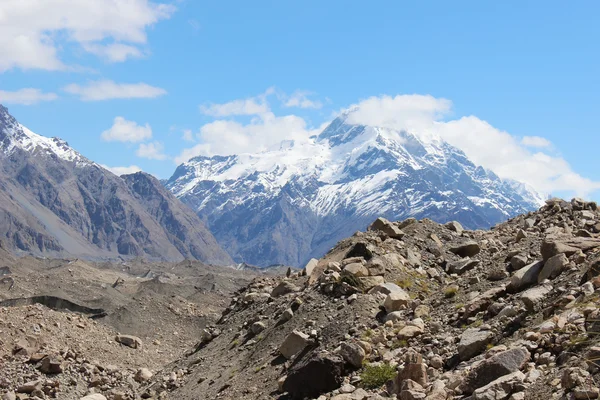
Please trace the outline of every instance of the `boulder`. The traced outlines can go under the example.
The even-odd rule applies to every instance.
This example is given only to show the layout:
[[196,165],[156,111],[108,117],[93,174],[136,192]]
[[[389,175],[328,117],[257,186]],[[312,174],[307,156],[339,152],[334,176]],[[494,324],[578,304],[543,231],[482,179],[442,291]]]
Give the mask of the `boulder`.
[[460,360],[464,361],[468,360],[484,351],[487,345],[492,341],[494,336],[492,332],[478,329],[476,328],[469,328],[462,333],[458,348],[458,352]]
[[45,374],[58,374],[63,372],[63,363],[58,359],[54,357],[47,357],[42,360],[42,362],[40,367],[40,371]]
[[536,283],[540,272],[542,270],[544,263],[543,261],[536,261],[524,267],[516,272],[511,278],[511,280],[507,288],[508,291],[513,293],[518,292]]
[[403,231],[391,222],[384,218],[378,218],[369,226],[368,230],[380,232],[389,237],[396,239],[402,239],[404,235],[405,235]]
[[342,342],[340,348],[340,354],[344,360],[354,367],[354,368],[358,368],[362,367],[363,362],[365,358],[366,354],[365,350],[357,343],[353,342]]
[[279,348],[279,351],[285,358],[290,359],[297,354],[303,350],[308,345],[309,341],[309,336],[301,332],[294,330],[287,336]]
[[456,221],[451,221],[447,223],[446,222],[445,227],[455,232],[459,235],[463,235],[462,234],[464,230],[463,226],[458,222]]
[[118,335],[114,338],[116,342],[126,346],[129,347],[136,349],[141,348],[143,344],[142,340],[138,337],[129,335]]
[[140,383],[149,381],[152,377],[153,375],[151,371],[149,369],[145,368],[140,368],[136,373],[134,377],[135,381]]
[[553,288],[552,285],[545,284],[547,285],[541,285],[527,290],[521,294],[520,298],[523,302],[529,311],[534,311],[537,305],[543,302],[547,294],[551,292]]
[[547,239],[542,242],[541,249],[541,253],[544,261],[546,261],[550,258],[559,254],[564,254],[568,257],[576,253],[577,253],[578,249],[560,241],[550,240]]
[[566,268],[569,263],[568,258],[562,253],[556,255],[549,258],[545,263],[538,276],[538,283],[542,283],[544,280],[549,279],[556,278]]
[[359,277],[358,279],[360,288],[364,291],[369,291],[376,287],[385,283],[385,280],[383,276],[370,276],[366,277]]
[[80,400],[107,400],[106,397],[101,394],[97,393],[94,393],[81,398]]
[[463,393],[470,394],[477,389],[482,387],[503,376],[513,373],[522,369],[530,359],[530,354],[527,349],[520,347],[498,353],[480,363],[474,368],[470,372],[460,387]]
[[516,371],[516,372],[503,376],[482,387],[475,390],[471,396],[472,400],[506,400],[514,393],[523,391],[526,388],[523,382],[525,379],[525,375],[520,371]]
[[513,270],[515,271],[519,270],[527,265],[528,258],[526,256],[522,255],[517,255],[513,257],[512,257],[510,261],[512,269]]
[[311,276],[311,275],[317,266],[319,261],[317,259],[313,258],[307,263],[304,269],[307,276]]
[[420,354],[413,350],[409,350],[405,357],[405,366],[396,377],[394,386],[398,389],[401,389],[404,381],[411,380],[422,386],[426,385],[428,381],[427,368],[423,362],[421,354]]
[[453,253],[458,255],[461,257],[472,257],[476,255],[480,252],[480,247],[478,243],[474,241],[470,240],[452,246],[449,250]]
[[292,293],[300,291],[300,288],[293,284],[293,283],[284,280],[277,286],[273,289],[271,293],[271,297],[275,297],[274,298],[283,296]]
[[481,261],[468,258],[464,258],[464,259],[447,263],[446,268],[448,273],[453,274],[453,273],[460,274],[471,270],[480,264]]
[[353,263],[345,266],[342,272],[342,275],[351,275],[357,277],[365,277],[369,276],[369,271],[366,266],[365,266],[361,263]]
[[381,293],[387,295],[393,292],[400,291],[400,292],[404,292],[404,290],[394,283],[388,282],[385,283],[379,284],[374,287],[370,290],[369,289],[369,294],[374,294]]
[[384,302],[384,307],[388,313],[401,310],[411,301],[410,297],[405,291],[401,289],[400,291],[395,291],[389,294],[386,298]]
[[256,335],[260,333],[266,329],[267,327],[265,323],[261,321],[260,321],[253,323],[250,327],[250,332],[251,330],[252,334]]
[[282,385],[281,389],[289,394],[292,399],[317,398],[320,394],[332,391],[340,387],[343,381],[344,369],[345,362],[342,357],[329,354],[315,354],[302,360],[288,370],[288,374]]

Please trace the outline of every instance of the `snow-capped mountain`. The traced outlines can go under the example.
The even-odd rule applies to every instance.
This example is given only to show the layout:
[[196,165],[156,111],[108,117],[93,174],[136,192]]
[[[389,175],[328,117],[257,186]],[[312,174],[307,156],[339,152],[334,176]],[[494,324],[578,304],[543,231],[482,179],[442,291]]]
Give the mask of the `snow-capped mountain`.
[[332,122],[321,134],[305,142],[284,142],[277,148],[262,153],[194,158],[178,167],[166,185],[175,195],[194,209],[225,248],[236,260],[258,265],[283,264],[302,266],[308,259],[322,255],[338,241],[365,227],[377,217],[383,216],[391,220],[399,220],[409,217],[430,218],[439,222],[457,220],[469,228],[487,228],[511,216],[537,208],[544,201],[544,197],[519,182],[502,180],[493,173],[475,165],[459,150],[433,135],[427,137],[385,128],[350,124],[346,112]]
[[195,213],[173,196],[158,180],[147,174],[140,173],[118,177],[77,152],[61,139],[44,137],[33,133],[9,114],[7,109],[0,105],[0,246],[9,250],[32,254],[56,256],[73,256],[90,258],[141,257],[178,261],[189,257],[216,264],[231,264],[231,258],[219,245]]

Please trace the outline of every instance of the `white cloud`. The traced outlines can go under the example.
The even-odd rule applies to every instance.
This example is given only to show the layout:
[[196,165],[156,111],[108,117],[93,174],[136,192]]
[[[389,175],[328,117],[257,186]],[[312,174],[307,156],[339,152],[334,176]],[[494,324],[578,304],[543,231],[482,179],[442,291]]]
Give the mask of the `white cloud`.
[[104,59],[108,62],[114,63],[126,61],[129,58],[141,58],[146,54],[137,47],[120,43],[116,43],[114,44],[105,45],[95,44],[86,44],[83,46],[85,50]]
[[251,98],[247,99],[242,99],[220,104],[201,105],[200,109],[203,114],[216,117],[247,115],[255,115],[268,112],[270,109],[269,105],[265,102],[257,98]]
[[[410,131],[426,140],[438,136],[463,151],[475,164],[483,166],[493,171],[500,177],[514,179],[528,184],[544,193],[563,192],[573,192],[578,195],[586,195],[600,188],[600,182],[595,182],[581,176],[572,170],[567,161],[558,156],[539,152],[531,152],[519,138],[496,128],[475,116],[468,116],[453,120],[442,120],[450,113],[452,104],[449,100],[419,95],[403,95],[394,97],[386,96],[372,97],[349,108],[348,122],[358,124],[366,124]],[[528,143],[545,144],[542,140],[537,139]]]
[[526,136],[521,139],[521,144],[528,147],[539,148],[548,148],[552,147],[552,143],[548,140],[542,137],[536,136]]
[[124,175],[131,174],[141,171],[141,168],[135,165],[127,166],[120,166],[112,167],[105,165],[101,164],[101,166],[114,174],[118,176]]
[[139,142],[152,138],[152,130],[149,124],[145,124],[144,126],[139,125],[135,122],[126,120],[124,117],[119,116],[114,119],[113,127],[101,133],[101,138],[105,141],[132,142],[132,143]]
[[[146,30],[160,20],[167,19],[175,12],[175,6],[143,0],[1,0],[0,6],[0,72],[15,68],[28,69],[61,70],[67,68],[59,52],[71,46],[65,44],[75,43],[85,50],[111,61],[123,61],[131,56],[137,56],[141,51],[138,47],[147,44]],[[132,48],[138,48],[137,52]]]
[[164,89],[152,86],[145,83],[128,84],[122,83],[118,83],[109,80],[91,81],[85,87],[77,84],[71,84],[62,89],[71,94],[78,95],[82,101],[100,101],[114,99],[152,98],[157,98],[167,93]]
[[36,104],[43,101],[52,101],[57,99],[59,97],[54,93],[45,93],[38,89],[30,88],[24,88],[13,92],[0,90],[0,103],[9,104],[32,105]]
[[149,143],[144,143],[140,144],[135,154],[139,157],[155,160],[164,160],[168,157],[163,153],[164,149],[164,145],[159,142],[153,142]]
[[307,97],[313,93],[308,91],[297,91],[285,99],[284,100],[284,107],[297,107],[305,109],[320,109],[323,105],[320,101],[312,100]]

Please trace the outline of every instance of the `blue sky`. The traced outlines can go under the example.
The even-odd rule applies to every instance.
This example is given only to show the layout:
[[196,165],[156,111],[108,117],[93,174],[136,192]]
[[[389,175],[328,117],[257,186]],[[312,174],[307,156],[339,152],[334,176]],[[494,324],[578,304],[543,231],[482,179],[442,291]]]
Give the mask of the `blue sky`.
[[596,164],[600,140],[597,118],[600,88],[598,43],[600,39],[600,3],[589,1],[570,3],[555,1],[452,2],[442,1],[258,1],[33,0],[24,6],[19,0],[4,0],[0,5],[0,100],[22,123],[41,135],[61,137],[90,159],[111,167],[138,167],[163,179],[170,176],[178,163],[191,155],[263,150],[283,139],[301,139],[315,133],[339,111],[353,104],[364,107],[364,120],[404,128],[417,119],[419,128],[434,126],[477,161],[507,177],[520,177],[541,190],[565,194],[579,193],[599,199],[600,168]]

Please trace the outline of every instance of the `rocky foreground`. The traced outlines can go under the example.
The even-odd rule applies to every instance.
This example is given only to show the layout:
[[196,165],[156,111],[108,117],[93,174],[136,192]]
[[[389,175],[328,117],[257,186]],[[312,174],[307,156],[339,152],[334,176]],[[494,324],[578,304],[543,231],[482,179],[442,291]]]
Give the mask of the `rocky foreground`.
[[[22,354],[24,346],[0,335],[4,347],[13,349],[0,362],[0,371],[26,370],[14,381],[4,372],[0,387],[5,399],[52,398],[97,400],[110,399],[294,399],[373,400],[377,399],[426,400],[465,399],[479,400],[564,399],[597,399],[600,392],[596,379],[600,371],[600,217],[596,204],[575,199],[570,202],[553,199],[538,211],[512,219],[488,231],[466,231],[456,222],[440,225],[429,220],[393,222],[378,218],[367,230],[341,242],[320,260],[311,260],[302,274],[289,272],[287,277],[260,276],[236,293],[220,318],[198,333],[198,343],[184,355],[163,367],[145,360],[147,368],[141,368],[135,357],[159,351],[161,345],[147,339],[138,347],[135,340],[124,342],[82,314],[43,322],[49,316],[40,306],[27,306],[22,319],[40,321],[37,328],[59,334],[55,321],[77,342],[83,337],[91,338],[91,343],[74,351],[61,351],[62,341],[41,355],[39,351]],[[128,359],[116,370],[101,356],[102,352],[117,349]],[[70,384],[81,391],[69,391]]]
[[395,224],[380,218],[367,230],[341,242],[321,260],[311,260],[304,273],[282,278],[259,277],[235,296],[218,323],[205,329],[197,346],[184,357],[166,367],[149,381],[143,397],[168,399],[298,399],[370,400],[395,398],[405,400],[443,400],[447,399],[510,400],[553,398],[584,399],[599,398],[598,377],[600,318],[600,216],[596,204],[574,199],[571,203],[553,198],[537,212],[519,216],[488,231],[464,231],[458,222],[441,225],[428,220],[409,219]]

